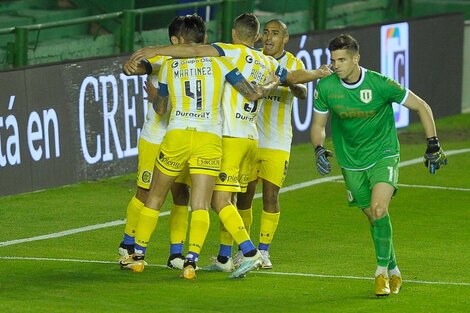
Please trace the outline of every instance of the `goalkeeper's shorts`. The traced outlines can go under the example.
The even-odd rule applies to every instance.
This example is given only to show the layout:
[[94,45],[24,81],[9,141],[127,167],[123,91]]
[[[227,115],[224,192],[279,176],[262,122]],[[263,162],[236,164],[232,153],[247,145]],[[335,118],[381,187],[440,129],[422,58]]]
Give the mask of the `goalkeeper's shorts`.
[[389,184],[395,188],[394,195],[398,189],[399,163],[399,157],[390,157],[379,160],[375,165],[367,169],[359,171],[349,170],[342,168],[342,173],[345,180],[349,205],[350,206],[356,206],[362,209],[370,208],[371,202],[372,189],[377,183],[382,182]]

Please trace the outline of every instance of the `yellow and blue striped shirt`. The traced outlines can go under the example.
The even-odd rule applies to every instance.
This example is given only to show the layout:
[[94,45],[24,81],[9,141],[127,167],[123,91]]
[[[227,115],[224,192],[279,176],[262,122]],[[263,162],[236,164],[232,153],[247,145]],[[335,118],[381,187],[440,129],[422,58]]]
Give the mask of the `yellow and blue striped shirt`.
[[[143,100],[147,102],[147,111],[145,119],[140,136],[147,141],[156,144],[160,144],[165,136],[168,122],[169,112],[162,116],[157,115],[153,108],[151,101]],[[162,63],[171,58],[166,56],[156,56],[148,60],[145,64],[148,76],[148,77],[155,87],[158,88],[158,81],[157,79]]]
[[[284,86],[280,86],[275,90],[271,91],[268,96],[264,98],[264,102],[260,109],[259,117],[257,123],[259,134],[259,147],[264,148],[275,149],[290,152],[292,139],[292,130],[291,119],[292,105],[294,100],[294,96],[289,87]],[[284,52],[282,56],[277,59],[281,67],[291,70],[305,69],[304,63],[289,52]]]
[[[224,114],[223,135],[231,137],[258,139],[258,133],[256,125],[260,106],[263,100],[251,101],[247,99],[232,86],[226,85],[224,89],[222,104]],[[257,84],[265,84],[268,80],[270,73],[276,71],[279,66],[278,62],[270,56],[264,55],[260,50],[240,44],[215,43],[211,45],[218,50],[220,55],[228,57],[239,68],[241,73],[251,82]]]

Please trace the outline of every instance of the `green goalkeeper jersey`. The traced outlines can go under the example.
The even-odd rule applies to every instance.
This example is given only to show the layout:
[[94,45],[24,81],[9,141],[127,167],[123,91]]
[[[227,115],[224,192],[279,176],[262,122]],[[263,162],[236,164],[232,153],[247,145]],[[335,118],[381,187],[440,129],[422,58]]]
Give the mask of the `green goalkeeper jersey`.
[[320,80],[316,88],[314,96],[314,108],[317,113],[331,113],[331,131],[337,159],[342,168],[353,170],[362,170],[373,166],[378,160],[399,155],[399,146],[392,103],[403,104],[408,96],[408,90],[400,85],[395,81],[378,73],[361,67],[361,76],[358,82],[353,84],[347,84],[334,74]]

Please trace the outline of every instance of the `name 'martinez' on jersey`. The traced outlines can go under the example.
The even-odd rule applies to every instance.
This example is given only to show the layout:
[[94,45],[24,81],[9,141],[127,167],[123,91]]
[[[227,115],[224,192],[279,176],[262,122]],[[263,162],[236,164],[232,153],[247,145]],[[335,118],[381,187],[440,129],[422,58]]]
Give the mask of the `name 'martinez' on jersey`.
[[160,85],[170,97],[171,109],[168,130],[179,129],[193,128],[199,131],[211,132],[221,136],[222,132],[222,116],[220,98],[221,100],[226,75],[240,75],[235,66],[231,61],[226,58],[218,57],[200,57],[202,58],[180,59],[173,59],[164,63],[160,71],[159,79]]
[[174,61],[172,64],[172,67],[176,67],[178,68],[173,70],[173,75],[175,79],[180,78],[185,78],[191,76],[203,76],[212,75],[212,67],[208,66],[205,66],[193,68],[180,68],[179,65],[190,64],[194,64],[200,62],[204,65],[204,62],[211,62],[213,61],[209,58],[204,58],[200,59],[194,59]]

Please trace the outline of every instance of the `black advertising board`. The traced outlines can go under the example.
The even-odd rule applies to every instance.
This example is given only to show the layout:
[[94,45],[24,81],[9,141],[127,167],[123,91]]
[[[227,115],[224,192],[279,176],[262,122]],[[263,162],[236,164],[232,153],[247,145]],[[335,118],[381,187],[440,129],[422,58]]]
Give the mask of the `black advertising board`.
[[126,76],[121,73],[121,65],[128,57],[117,57],[38,67],[0,73],[0,151],[0,196],[38,190],[46,188],[129,173],[136,170],[137,141],[146,111],[147,101],[143,99],[143,76]]
[[[130,173],[136,170],[137,160],[137,142],[147,108],[143,87],[146,76],[126,76],[121,73],[121,66],[128,56],[112,57],[33,67],[0,73],[0,196],[22,193],[84,181]],[[391,24],[311,33],[291,37],[286,49],[303,60],[307,68],[315,68],[329,61],[327,46],[329,39],[341,33],[349,33],[357,38],[361,46],[361,65],[393,77],[422,97],[430,104],[436,117],[457,114],[461,111],[463,50],[463,15],[453,14],[400,22]],[[294,143],[308,142],[312,113],[314,83],[309,83],[308,100],[294,102],[293,117]],[[416,115],[396,112],[397,123],[405,124],[417,119]]]

